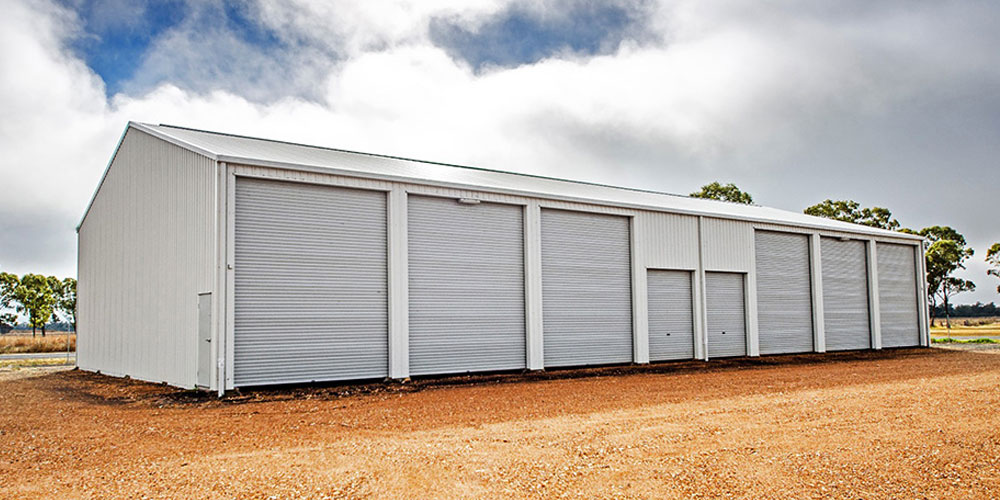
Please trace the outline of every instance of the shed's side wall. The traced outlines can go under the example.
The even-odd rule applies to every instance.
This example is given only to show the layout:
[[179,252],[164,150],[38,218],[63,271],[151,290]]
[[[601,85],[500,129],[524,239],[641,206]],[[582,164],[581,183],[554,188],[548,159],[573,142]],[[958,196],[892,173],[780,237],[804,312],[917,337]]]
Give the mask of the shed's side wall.
[[198,293],[212,291],[214,282],[215,214],[215,162],[131,128],[127,132],[89,211],[79,230],[78,241],[78,364],[81,369],[187,387],[196,385],[198,364],[197,351]]

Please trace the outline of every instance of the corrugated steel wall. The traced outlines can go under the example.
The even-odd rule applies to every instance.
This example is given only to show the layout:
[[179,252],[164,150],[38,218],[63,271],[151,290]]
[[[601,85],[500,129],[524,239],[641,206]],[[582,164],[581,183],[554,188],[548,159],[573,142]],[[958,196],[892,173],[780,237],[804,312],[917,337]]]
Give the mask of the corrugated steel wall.
[[193,388],[197,381],[198,293],[214,289],[215,207],[216,162],[133,129],[129,128],[86,218],[79,229],[78,362],[82,369]]
[[751,272],[755,267],[752,253],[748,250],[754,247],[754,224],[747,222],[708,218],[703,218],[704,255],[704,268],[709,271],[744,272]]

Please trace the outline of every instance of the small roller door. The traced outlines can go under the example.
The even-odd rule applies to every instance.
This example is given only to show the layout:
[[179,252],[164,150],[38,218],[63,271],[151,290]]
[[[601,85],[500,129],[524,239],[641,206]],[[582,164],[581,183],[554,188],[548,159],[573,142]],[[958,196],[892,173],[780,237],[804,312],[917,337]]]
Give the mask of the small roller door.
[[918,322],[917,295],[914,246],[878,243],[877,248],[877,262],[882,347],[918,346],[920,337]]
[[386,195],[379,192],[244,178],[237,178],[235,192],[235,262],[234,383],[238,386],[385,377],[387,373],[387,310]]
[[807,235],[761,231],[756,231],[755,236],[755,245],[759,343],[760,354],[773,354],[811,352],[814,346],[809,250],[809,240]]
[[824,324],[827,351],[867,349],[871,347],[866,244],[862,241],[841,241],[831,238],[821,238],[821,245]]
[[410,370],[413,375],[496,370],[526,368],[523,231],[523,206],[487,203],[464,205],[451,198],[410,196],[408,203]]
[[629,221],[626,217],[547,209],[541,212],[543,293],[544,359],[547,367],[629,362],[633,360],[632,343],[631,269]]
[[649,353],[651,361],[657,361],[683,359],[692,359],[694,354],[693,316],[692,307],[692,273],[688,271],[649,270],[647,277],[649,320]]
[[708,355],[713,358],[722,357],[743,356],[747,354],[746,341],[744,275],[735,273],[706,272],[706,298],[708,337]]

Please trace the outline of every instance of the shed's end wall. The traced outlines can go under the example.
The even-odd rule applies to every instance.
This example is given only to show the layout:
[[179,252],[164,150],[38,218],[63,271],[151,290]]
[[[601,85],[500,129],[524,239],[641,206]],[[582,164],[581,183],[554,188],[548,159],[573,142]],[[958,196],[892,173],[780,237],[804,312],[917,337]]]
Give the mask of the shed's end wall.
[[78,238],[78,364],[81,369],[187,387],[196,385],[198,363],[197,354],[198,292],[213,291],[215,234],[215,161],[180,148],[130,127],[127,132],[86,217],[80,226]]

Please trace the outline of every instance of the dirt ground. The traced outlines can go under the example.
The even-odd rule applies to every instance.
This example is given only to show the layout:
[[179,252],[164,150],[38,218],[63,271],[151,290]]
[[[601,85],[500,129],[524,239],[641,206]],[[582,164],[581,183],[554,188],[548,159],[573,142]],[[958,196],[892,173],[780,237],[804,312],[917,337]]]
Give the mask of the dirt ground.
[[506,376],[459,377],[400,384],[283,388],[232,395],[221,401],[196,393],[73,371],[43,371],[0,378],[0,497],[9,498],[302,498],[563,498],[1000,498],[1000,349],[986,352],[934,348],[686,363]]

